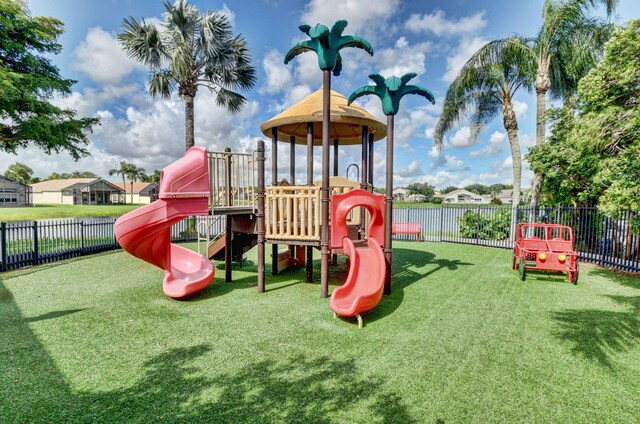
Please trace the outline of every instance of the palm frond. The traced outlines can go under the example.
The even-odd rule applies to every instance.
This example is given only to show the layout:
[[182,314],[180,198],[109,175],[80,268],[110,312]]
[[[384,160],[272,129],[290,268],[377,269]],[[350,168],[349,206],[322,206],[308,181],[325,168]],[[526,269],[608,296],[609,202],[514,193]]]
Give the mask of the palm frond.
[[286,54],[284,60],[285,65],[289,63],[292,59],[300,54],[310,51],[314,51],[317,52],[317,40],[306,40],[298,43],[291,48]]
[[348,105],[350,105],[357,99],[364,96],[369,95],[375,95],[382,99],[382,98],[375,86],[363,86],[354,91],[348,98]]
[[375,54],[373,48],[368,41],[360,37],[354,36],[344,36],[339,39],[337,46],[337,50],[340,50],[344,48],[349,47],[359,48],[364,50],[371,55]]
[[164,45],[159,32],[155,26],[144,21],[140,22],[131,17],[123,20],[123,31],[116,36],[124,50],[126,55],[132,59],[142,63],[147,66],[154,68],[160,67],[167,58]]
[[150,94],[154,97],[170,98],[171,94],[176,88],[176,81],[172,74],[168,71],[160,73],[153,73],[151,79],[149,83],[149,90]]
[[246,102],[246,98],[240,94],[224,88],[220,88],[217,90],[216,103],[219,106],[225,107],[230,113],[235,114],[239,113],[242,109]]

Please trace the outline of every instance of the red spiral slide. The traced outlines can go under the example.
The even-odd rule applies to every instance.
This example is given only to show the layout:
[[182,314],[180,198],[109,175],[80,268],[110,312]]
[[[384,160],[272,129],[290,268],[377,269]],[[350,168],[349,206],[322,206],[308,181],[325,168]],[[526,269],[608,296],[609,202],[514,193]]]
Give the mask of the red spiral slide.
[[206,288],[214,279],[214,265],[205,257],[193,251],[171,243],[170,227],[186,217],[198,215],[208,215],[209,179],[208,161],[206,149],[198,145],[188,150],[182,158],[163,169],[161,175],[159,200],[128,213],[117,219],[114,230],[117,241],[129,253],[164,270],[163,290],[166,295],[173,298],[180,298]]
[[[363,321],[359,313],[370,310],[378,304],[382,297],[386,275],[386,262],[382,251],[384,219],[383,215],[384,203],[384,196],[372,194],[365,190],[353,190],[345,194],[332,196],[332,219],[331,238],[332,248],[342,248],[349,257],[350,263],[349,273],[345,284],[333,291],[330,301],[330,307],[335,314],[343,316],[357,316],[360,329]],[[353,242],[347,237],[346,218],[348,213],[356,206],[364,206],[369,212],[371,217],[368,232],[367,245],[355,247]]]

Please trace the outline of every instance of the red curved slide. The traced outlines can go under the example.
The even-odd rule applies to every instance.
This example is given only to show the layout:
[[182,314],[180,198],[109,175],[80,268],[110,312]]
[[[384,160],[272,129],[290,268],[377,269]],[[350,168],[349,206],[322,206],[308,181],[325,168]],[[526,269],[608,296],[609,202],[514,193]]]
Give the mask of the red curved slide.
[[345,316],[353,316],[371,309],[377,305],[382,298],[386,273],[386,264],[382,249],[375,238],[368,238],[367,246],[355,247],[351,239],[344,237],[343,242],[344,252],[350,257],[350,268],[345,284],[335,289],[331,295],[330,304],[331,309],[338,315]]
[[166,295],[173,298],[180,298],[206,288],[214,279],[214,268],[212,263],[205,257],[193,251],[171,243],[170,230],[172,225],[189,216],[208,214],[209,181],[207,150],[199,145],[188,150],[184,157],[163,169],[161,177],[159,200],[128,213],[117,219],[114,229],[116,239],[123,248],[134,256],[165,270],[163,281],[163,290]]
[[[331,244],[333,248],[341,247],[350,259],[350,268],[345,284],[333,291],[330,301],[330,307],[335,314],[343,316],[357,316],[359,323],[362,328],[362,320],[359,314],[375,307],[382,298],[386,274],[386,261],[380,244],[383,234],[384,219],[383,214],[384,196],[372,194],[364,190],[354,190],[345,194],[332,196],[332,226],[331,230],[332,234]],[[356,247],[347,236],[346,217],[351,209],[358,206],[364,206],[369,212],[371,217],[368,232],[369,236],[366,245]]]

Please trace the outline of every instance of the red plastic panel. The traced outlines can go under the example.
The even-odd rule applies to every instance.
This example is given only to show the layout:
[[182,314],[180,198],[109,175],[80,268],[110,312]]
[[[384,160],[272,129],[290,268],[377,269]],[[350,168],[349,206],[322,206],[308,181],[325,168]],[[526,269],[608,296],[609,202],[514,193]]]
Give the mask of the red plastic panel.
[[352,209],[359,206],[365,207],[369,211],[371,218],[368,231],[369,237],[376,239],[380,245],[384,245],[384,205],[385,199],[383,195],[373,194],[365,190],[357,189],[344,194],[336,194],[331,197],[331,247],[337,249],[343,247],[343,238],[348,237],[348,232],[346,222],[347,216]]

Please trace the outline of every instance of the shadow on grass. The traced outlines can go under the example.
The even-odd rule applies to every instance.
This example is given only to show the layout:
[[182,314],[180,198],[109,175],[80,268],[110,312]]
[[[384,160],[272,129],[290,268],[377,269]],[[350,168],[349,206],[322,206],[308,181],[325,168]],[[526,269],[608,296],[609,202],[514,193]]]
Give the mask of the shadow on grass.
[[394,248],[392,266],[393,270],[391,295],[383,297],[379,305],[368,313],[365,318],[368,321],[372,322],[384,317],[394,312],[401,305],[404,298],[404,289],[409,286],[423,279],[425,284],[429,282],[428,277],[444,271],[456,271],[461,267],[472,266],[475,264],[456,259],[454,260],[437,258],[433,253],[420,250],[416,250],[400,248]]
[[69,265],[70,263],[92,259],[101,256],[121,254],[122,250],[117,249],[90,254],[73,258],[65,259],[60,261],[26,267],[1,273],[1,280],[7,281],[16,278],[44,271],[61,266]]
[[75,309],[49,312],[35,317],[27,317],[23,320],[26,322],[35,322],[47,320],[56,318],[72,314],[86,310],[88,308],[83,308],[81,309]]
[[[25,322],[10,295],[0,302],[0,322],[4,323],[7,336],[3,341],[3,359],[0,363],[0,394],[4,398],[0,405],[0,422],[150,422],[161,421],[187,423],[198,422],[232,423],[245,422],[293,422],[320,423],[353,421],[365,413],[384,422],[416,422],[399,396],[388,390],[380,378],[363,375],[352,359],[343,360],[327,357],[290,356],[251,362],[245,361],[234,369],[216,373],[215,355],[210,344],[200,344],[189,347],[169,349],[149,359],[142,364],[143,377],[135,384],[126,388],[104,391],[97,387],[94,392],[75,391],[66,382],[65,377]],[[87,370],[95,364],[86,363]]]
[[640,297],[608,296],[618,302],[632,307],[633,311],[581,310],[568,310],[552,313],[552,318],[558,322],[559,329],[554,336],[571,344],[572,352],[592,361],[596,362],[602,366],[613,370],[614,366],[613,358],[616,353],[622,352],[635,345],[640,341],[640,318],[637,314],[640,310]]

